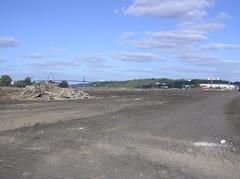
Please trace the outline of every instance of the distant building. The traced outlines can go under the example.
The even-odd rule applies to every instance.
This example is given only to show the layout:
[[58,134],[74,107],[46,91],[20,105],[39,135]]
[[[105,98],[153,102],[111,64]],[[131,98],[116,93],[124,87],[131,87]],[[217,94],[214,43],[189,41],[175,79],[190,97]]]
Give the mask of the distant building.
[[156,84],[158,87],[159,88],[164,89],[168,89],[168,87],[167,83],[164,83],[156,82]]
[[195,88],[195,85],[183,85],[183,88]]
[[211,78],[209,76],[208,81],[215,81],[215,80],[219,81],[221,79],[219,77],[215,77]]
[[204,89],[215,89],[230,90],[236,90],[239,88],[237,86],[229,84],[200,84],[200,87]]

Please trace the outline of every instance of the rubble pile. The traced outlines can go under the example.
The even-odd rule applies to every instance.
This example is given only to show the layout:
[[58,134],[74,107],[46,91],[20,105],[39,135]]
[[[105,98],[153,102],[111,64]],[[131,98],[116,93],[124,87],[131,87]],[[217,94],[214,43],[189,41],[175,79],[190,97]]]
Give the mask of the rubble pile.
[[61,88],[53,84],[49,84],[51,83],[47,84],[42,84],[36,85],[26,86],[18,97],[18,99],[34,100],[37,99],[47,100],[52,99],[58,100],[71,99],[81,99],[90,98],[89,94],[85,93],[79,89],[65,88]]

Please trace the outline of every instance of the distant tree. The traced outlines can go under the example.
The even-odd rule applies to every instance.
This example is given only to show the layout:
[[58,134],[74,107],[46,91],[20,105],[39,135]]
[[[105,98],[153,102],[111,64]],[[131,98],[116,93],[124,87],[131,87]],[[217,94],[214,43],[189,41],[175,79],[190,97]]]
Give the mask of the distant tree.
[[53,84],[54,84],[54,81],[50,80],[49,79],[48,83]]
[[19,81],[15,81],[14,86],[17,87],[25,87],[25,84],[23,80],[17,80]]
[[59,87],[64,88],[68,88],[68,82],[66,81],[62,81],[59,85]]
[[27,77],[23,80],[21,80],[15,81],[14,86],[17,87],[22,87],[20,88],[25,87],[28,85],[31,85],[32,83],[31,78],[29,77]]
[[25,85],[28,86],[26,85],[31,85],[32,83],[32,82],[30,77],[26,77],[24,80]]
[[2,77],[1,75],[0,82],[0,86],[10,86],[12,81],[11,77],[8,75],[3,75]]
[[205,82],[202,81],[204,80],[197,79],[193,79],[192,81],[191,79],[191,85],[194,85],[196,87],[200,87],[200,84]]

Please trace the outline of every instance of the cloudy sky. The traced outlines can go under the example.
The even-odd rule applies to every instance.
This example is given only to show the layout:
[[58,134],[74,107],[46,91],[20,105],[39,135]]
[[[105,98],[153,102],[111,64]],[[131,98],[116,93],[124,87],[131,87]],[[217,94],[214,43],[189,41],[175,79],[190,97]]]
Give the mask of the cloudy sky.
[[119,80],[141,78],[152,78],[165,77],[178,79],[183,78],[197,78],[218,77],[231,80],[240,80],[240,15],[239,11],[240,1],[236,0],[110,0],[21,0],[1,0],[0,5],[0,75],[9,74],[15,79],[20,79],[30,75],[35,79],[46,79],[50,73],[54,74],[55,78],[81,80],[84,75],[90,80]]

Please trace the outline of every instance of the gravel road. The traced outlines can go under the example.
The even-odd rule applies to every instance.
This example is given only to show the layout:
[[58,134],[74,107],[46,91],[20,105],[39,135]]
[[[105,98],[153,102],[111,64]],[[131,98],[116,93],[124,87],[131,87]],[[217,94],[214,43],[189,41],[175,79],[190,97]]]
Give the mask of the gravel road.
[[159,90],[145,91],[130,90],[96,91],[88,91],[94,98],[85,100],[36,102],[18,102],[0,101],[0,179],[117,179],[129,179],[190,178],[198,178],[202,179],[209,178],[236,179],[240,178],[240,114],[239,110],[240,104],[240,97],[238,92],[212,92],[192,90],[180,91],[163,91]]

